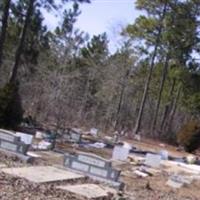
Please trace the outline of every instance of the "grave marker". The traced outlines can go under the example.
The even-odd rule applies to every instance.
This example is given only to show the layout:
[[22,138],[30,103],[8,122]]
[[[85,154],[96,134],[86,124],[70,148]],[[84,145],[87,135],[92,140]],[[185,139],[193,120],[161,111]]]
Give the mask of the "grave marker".
[[155,168],[156,168],[160,167],[161,161],[161,156],[159,155],[148,153],[146,156],[145,161],[145,165]]
[[32,142],[33,136],[31,135],[19,132],[16,132],[16,134],[19,138],[20,136],[21,141],[25,143],[26,144],[30,145]]
[[112,162],[100,157],[93,154],[83,153],[81,152],[75,155],[71,154],[65,154],[64,159],[64,166],[71,169],[76,171],[81,172],[89,176],[94,177],[97,179],[99,179],[98,178],[107,182],[114,183],[113,185],[117,185],[120,186],[120,183],[118,182],[120,174],[120,171],[112,168]]
[[25,144],[26,143],[21,142],[20,137],[15,134],[14,133],[14,132],[4,130],[0,129],[0,148],[4,150],[13,152],[18,153],[25,155],[26,155],[27,151],[28,151],[29,145]]

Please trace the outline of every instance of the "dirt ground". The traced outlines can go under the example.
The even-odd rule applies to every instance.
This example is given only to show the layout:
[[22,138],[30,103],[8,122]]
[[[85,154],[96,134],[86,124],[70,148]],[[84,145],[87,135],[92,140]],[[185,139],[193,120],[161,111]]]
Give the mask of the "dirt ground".
[[[170,175],[166,171],[161,170],[155,175],[144,178],[139,177],[134,174],[134,170],[138,167],[129,162],[115,163],[118,168],[122,170],[121,181],[125,183],[124,199],[129,200],[200,200],[200,186],[199,182],[195,182],[191,184],[175,190],[166,185],[166,183]],[[0,199],[3,200],[47,200],[45,199],[56,200],[60,199],[67,200],[82,200],[83,198],[75,196],[66,192],[59,190],[55,188],[55,184],[35,184],[23,179],[12,177],[3,173],[0,173]],[[163,149],[167,150],[174,156],[184,156],[188,155],[184,152],[178,152],[175,147],[167,145],[162,145],[160,146],[159,142],[151,141],[152,140],[140,142],[127,140],[130,143],[139,148],[143,150],[149,150],[158,152]],[[37,158],[32,165],[62,165],[63,161],[63,155],[59,153],[48,151],[43,151],[39,152],[34,152],[42,157],[41,158]],[[104,157],[105,158],[110,159],[112,154],[112,149],[79,148],[78,148],[68,144],[64,146],[66,151],[75,151],[75,150],[93,153]],[[21,162],[15,158],[9,158],[3,154],[0,154],[1,159],[0,164],[4,164],[8,167],[17,166],[28,166],[31,164],[26,164]],[[89,179],[82,181],[82,183],[93,183],[93,181]],[[77,184],[77,181],[71,182],[65,184]],[[109,197],[109,198],[105,200],[110,200],[113,198]],[[116,200],[120,198],[117,196]]]

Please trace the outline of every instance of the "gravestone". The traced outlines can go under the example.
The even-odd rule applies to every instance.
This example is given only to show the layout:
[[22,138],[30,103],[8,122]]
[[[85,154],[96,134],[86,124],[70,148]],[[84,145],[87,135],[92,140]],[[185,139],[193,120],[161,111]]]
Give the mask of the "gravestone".
[[20,136],[21,141],[25,143],[26,144],[30,145],[32,143],[33,137],[32,135],[27,134],[19,132],[16,132],[16,134],[19,138]]
[[20,141],[20,137],[18,136],[13,132],[1,129],[0,130],[0,139],[3,140],[11,142],[19,142]]
[[21,141],[19,136],[18,136],[13,132],[5,130],[0,129],[0,148],[4,150],[13,152],[21,154],[26,155],[27,151],[28,151],[29,145],[28,145]]
[[65,154],[64,159],[64,166],[71,169],[76,171],[81,172],[91,177],[95,178],[99,180],[103,180],[103,181],[112,183],[113,186],[120,186],[121,183],[118,182],[120,174],[120,171],[112,168],[112,162],[100,157],[93,154],[91,154],[80,152],[80,153],[73,155],[75,154]]
[[69,129],[68,131],[69,137],[69,141],[71,142],[80,143],[81,142],[82,134],[79,132],[73,129]]
[[113,150],[112,157],[113,160],[118,160],[125,161],[128,157],[131,147],[127,145],[123,144],[125,145],[116,145]]
[[96,137],[98,134],[98,129],[94,128],[91,128],[90,130],[90,134]]
[[156,168],[160,167],[161,161],[161,156],[160,155],[148,153],[146,156],[145,161],[145,163],[144,164],[151,167]]

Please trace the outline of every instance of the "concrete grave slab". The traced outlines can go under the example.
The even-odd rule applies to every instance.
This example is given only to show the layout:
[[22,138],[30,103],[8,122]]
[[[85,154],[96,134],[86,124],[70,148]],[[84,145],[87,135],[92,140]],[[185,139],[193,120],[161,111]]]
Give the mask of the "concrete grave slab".
[[77,195],[77,196],[81,196],[86,198],[89,199],[94,199],[108,197],[109,193],[113,195],[114,194],[116,193],[116,190],[106,187],[94,184],[85,184],[81,185],[65,186],[59,186],[56,188],[61,189],[70,192]]
[[74,173],[64,170],[55,167],[49,166],[36,166],[34,167],[13,168],[7,168],[2,170],[3,172],[11,175],[16,176],[27,179],[28,180],[32,182],[39,183],[53,182],[60,181],[68,180],[79,179],[84,178],[84,176]]

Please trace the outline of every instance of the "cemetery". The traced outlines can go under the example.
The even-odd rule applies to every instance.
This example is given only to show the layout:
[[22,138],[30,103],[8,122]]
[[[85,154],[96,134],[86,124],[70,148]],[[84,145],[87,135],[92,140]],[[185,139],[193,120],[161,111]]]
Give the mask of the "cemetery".
[[[64,134],[57,135],[53,141],[48,132],[36,131],[34,135],[0,129],[0,154],[1,158],[0,165],[0,177],[1,199],[5,200],[12,199],[46,199],[72,199],[76,200],[81,199],[129,200],[156,199],[162,198],[176,200],[194,200],[198,199],[199,192],[198,185],[200,182],[200,166],[197,161],[189,164],[184,158],[193,156],[184,152],[178,151],[173,147],[161,144],[156,144],[152,141],[139,141],[135,139],[120,138],[114,141],[112,137],[104,137],[103,133],[93,134],[94,130],[84,131],[69,128]],[[188,199],[188,194],[191,189],[195,192]],[[40,148],[42,143],[44,148]]]

